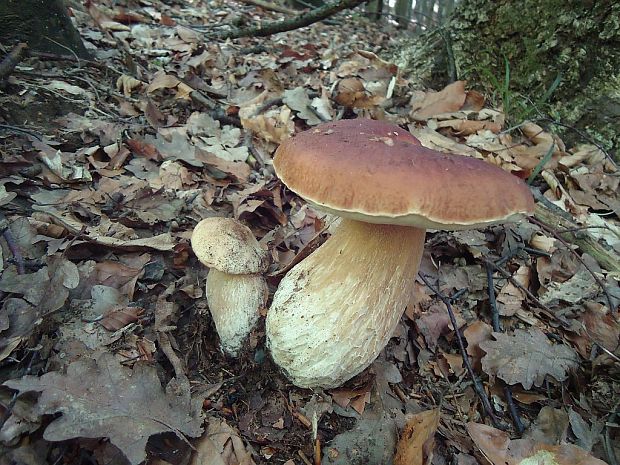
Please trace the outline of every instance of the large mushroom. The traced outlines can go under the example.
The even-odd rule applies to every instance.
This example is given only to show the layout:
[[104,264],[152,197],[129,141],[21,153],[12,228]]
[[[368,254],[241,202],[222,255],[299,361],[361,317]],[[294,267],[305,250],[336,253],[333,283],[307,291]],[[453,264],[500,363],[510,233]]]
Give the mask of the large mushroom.
[[516,220],[533,210],[533,200],[529,189],[520,179],[486,162],[468,157],[445,154],[421,146],[415,138],[397,126],[365,119],[358,119],[324,124],[296,135],[279,146],[274,159],[274,169],[284,184],[314,206],[343,218],[335,233],[316,251],[289,271],[280,283],[268,313],[266,323],[267,343],[274,360],[297,386],[331,388],[340,385],[369,366],[389,341],[411,295],[423,251],[426,229],[463,230]]
[[249,228],[233,218],[212,217],[204,219],[197,224],[192,234],[191,241],[193,251],[201,263],[210,268],[206,284],[206,293],[208,305],[218,333],[223,350],[230,355],[236,356],[259,318],[259,310],[267,305],[268,289],[263,273],[268,267],[268,254],[258,243]]

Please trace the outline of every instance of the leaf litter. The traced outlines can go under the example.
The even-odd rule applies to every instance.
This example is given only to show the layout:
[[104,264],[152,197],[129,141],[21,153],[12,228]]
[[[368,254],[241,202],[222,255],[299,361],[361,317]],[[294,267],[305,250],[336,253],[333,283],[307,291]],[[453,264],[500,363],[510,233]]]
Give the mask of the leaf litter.
[[[30,463],[53,463],[64,456],[77,463],[86,455],[92,464],[115,461],[200,464],[309,463],[321,451],[323,463],[390,463],[397,456],[409,463],[456,460],[460,463],[484,463],[479,451],[494,464],[552,460],[556,463],[602,463],[614,449],[618,457],[617,399],[620,395],[618,291],[620,242],[618,172],[600,148],[585,140],[571,148],[541,124],[529,122],[507,131],[506,116],[463,80],[430,91],[411,91],[420,84],[407,82],[387,53],[397,31],[344,13],[332,19],[339,25],[322,24],[264,39],[206,40],[201,30],[216,29],[238,17],[274,19],[283,15],[245,4],[179,5],[150,2],[123,9],[113,2],[88,2],[84,8],[72,4],[72,14],[98,65],[84,64],[77,79],[73,62],[51,62],[35,76],[28,70],[43,59],[30,58],[12,74],[8,92],[0,97],[9,110],[24,99],[50,107],[67,106],[61,115],[31,115],[28,134],[3,132],[0,190],[1,221],[22,253],[21,265],[3,235],[0,273],[0,382],[0,455]],[[452,297],[458,328],[453,327],[438,296],[420,283],[389,346],[370,369],[339,389],[318,394],[294,388],[271,363],[264,349],[264,329],[260,325],[251,336],[247,352],[236,361],[222,355],[204,297],[205,271],[194,258],[188,244],[193,226],[205,216],[229,216],[244,221],[269,251],[274,263],[268,273],[272,292],[283,274],[327,238],[332,219],[306,205],[275,179],[270,160],[277,144],[304,128],[343,117],[373,117],[402,125],[430,148],[486,160],[532,182],[540,208],[551,209],[567,223],[558,231],[566,244],[535,223],[455,233],[429,233],[421,271],[434,279],[441,293]],[[456,342],[457,329],[465,338],[474,371],[492,396],[494,412],[508,423],[511,409],[503,388],[510,385],[526,429],[522,440],[485,425],[485,413],[470,385]],[[491,274],[502,331],[493,330],[493,313],[485,270],[487,260],[499,265]],[[1,116],[0,123],[21,126],[24,120]]]

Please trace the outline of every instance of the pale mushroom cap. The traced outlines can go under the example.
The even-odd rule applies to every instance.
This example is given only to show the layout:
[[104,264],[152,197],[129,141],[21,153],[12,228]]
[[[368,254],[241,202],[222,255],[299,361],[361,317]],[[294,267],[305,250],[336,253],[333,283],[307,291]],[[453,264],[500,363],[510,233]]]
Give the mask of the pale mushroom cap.
[[499,168],[486,162],[468,157],[442,153],[417,145],[417,140],[399,127],[388,123],[362,120],[343,120],[322,125],[298,134],[282,143],[276,151],[274,166],[277,174],[286,186],[317,207],[334,214],[365,222],[407,225],[425,228],[453,230],[475,228],[519,219],[521,215],[531,213],[534,207],[533,198],[527,186],[522,180]]
[[264,272],[268,266],[268,252],[261,248],[250,229],[237,220],[230,218],[212,217],[204,219],[197,224],[192,234],[191,241],[192,248],[197,257],[204,265],[229,274],[250,274]]

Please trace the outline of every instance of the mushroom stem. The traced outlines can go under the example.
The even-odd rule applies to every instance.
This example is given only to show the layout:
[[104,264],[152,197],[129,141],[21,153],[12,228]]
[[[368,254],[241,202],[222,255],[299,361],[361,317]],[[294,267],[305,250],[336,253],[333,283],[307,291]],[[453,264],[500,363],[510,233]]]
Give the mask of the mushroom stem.
[[219,336],[222,347],[229,355],[236,356],[251,332],[259,318],[260,309],[266,306],[268,294],[268,288],[265,278],[260,274],[228,274],[213,268],[208,272],[206,287],[207,302]]
[[297,386],[330,388],[338,386],[359,373],[371,364],[388,342],[410,298],[424,247],[425,229],[405,226],[374,224],[344,219],[335,233],[315,252],[292,269],[281,281],[268,313],[266,324],[267,340],[273,359]]

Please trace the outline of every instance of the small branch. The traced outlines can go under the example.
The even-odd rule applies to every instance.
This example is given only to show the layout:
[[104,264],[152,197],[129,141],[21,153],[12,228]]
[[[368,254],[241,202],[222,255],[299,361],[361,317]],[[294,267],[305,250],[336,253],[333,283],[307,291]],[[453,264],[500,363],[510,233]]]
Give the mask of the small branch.
[[291,15],[294,15],[299,13],[297,10],[293,9],[263,0],[240,0],[241,2],[255,5],[267,10],[278,12]]
[[0,63],[0,81],[7,78],[12,72],[22,59],[25,57],[28,47],[26,43],[18,43],[11,51]]
[[9,131],[28,135],[40,141],[43,141],[43,138],[39,135],[29,130],[24,129],[16,126],[0,124],[0,129]]
[[439,290],[434,288],[423,274],[419,273],[418,275],[429,289],[434,292],[445,305],[448,311],[449,317],[455,332],[456,337],[462,357],[467,370],[473,382],[474,388],[482,403],[484,410],[490,419],[494,427],[504,430],[507,428],[499,420],[495,414],[485,390],[476,376],[465,348],[464,344],[449,298],[445,297]]
[[511,275],[511,274],[494,263],[486,259],[483,259],[485,265],[491,266],[494,270],[498,272],[513,285],[518,288],[525,293],[527,297],[531,300],[534,305],[544,312],[546,316],[552,320],[557,321],[562,324],[563,328],[568,326],[567,322],[558,318],[551,309],[542,303],[530,290],[525,287]]
[[606,453],[610,465],[618,465],[618,460],[615,453],[610,433],[610,426],[614,423],[620,412],[620,402],[617,402],[611,414],[606,421],[605,432],[603,436],[603,441],[604,449]]
[[308,26],[315,23],[323,20],[343,10],[353,8],[366,2],[368,0],[338,0],[340,1],[330,2],[321,7],[299,15],[290,19],[266,23],[260,26],[237,29],[221,33],[216,33],[213,37],[221,40],[245,37],[265,37],[276,33],[285,32]]
[[[488,264],[486,264],[487,285],[489,300],[491,308],[493,330],[500,333],[501,329],[499,315],[499,310],[497,304],[494,286],[492,267]],[[508,386],[504,386],[503,390],[504,394],[514,426],[519,434],[522,434],[525,428],[520,418],[518,409],[513,399],[511,388]]]
[[17,269],[17,273],[21,275],[25,274],[25,269],[24,260],[19,247],[9,227],[8,221],[4,214],[0,213],[0,232],[4,238],[6,242],[8,247],[14,258]]
[[545,223],[534,218],[530,217],[529,220],[551,234],[565,246],[566,246],[591,275],[597,284],[602,290],[606,297],[611,313],[616,313],[617,309],[614,307],[612,299],[605,285],[578,253],[574,250],[562,236],[562,235],[553,228]]
[[499,313],[497,305],[496,297],[494,287],[494,283],[492,275],[492,267],[487,262],[486,266],[487,286],[490,306],[491,308],[492,322],[493,330],[497,332],[501,331],[500,326]]
[[[551,228],[558,228],[553,231],[559,236],[554,236],[564,243],[568,242],[577,245],[584,252],[590,255],[604,268],[609,271],[616,272],[620,272],[620,257],[611,251],[606,250],[598,241],[584,230],[581,230],[573,221],[569,220],[545,207],[537,202],[533,218]],[[562,229],[564,232],[557,231]]]

